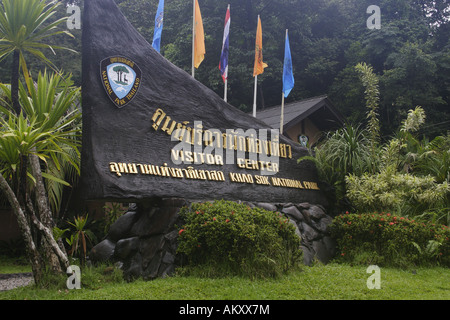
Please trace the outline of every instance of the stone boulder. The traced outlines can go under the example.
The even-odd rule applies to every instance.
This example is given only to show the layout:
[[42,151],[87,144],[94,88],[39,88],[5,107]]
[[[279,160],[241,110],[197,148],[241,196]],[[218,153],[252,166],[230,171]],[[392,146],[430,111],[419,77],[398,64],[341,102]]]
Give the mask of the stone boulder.
[[92,248],[89,254],[89,260],[97,262],[103,262],[112,261],[116,244],[112,241],[108,239],[105,239]]

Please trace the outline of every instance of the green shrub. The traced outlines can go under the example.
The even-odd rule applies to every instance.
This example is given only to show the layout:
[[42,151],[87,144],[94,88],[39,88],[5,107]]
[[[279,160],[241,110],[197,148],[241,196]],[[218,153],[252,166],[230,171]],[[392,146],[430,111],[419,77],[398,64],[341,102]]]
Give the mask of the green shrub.
[[450,186],[448,182],[436,183],[434,177],[430,176],[421,177],[406,173],[395,172],[392,167],[375,174],[364,174],[359,177],[352,175],[346,176],[347,188],[347,196],[358,211],[366,210],[377,211],[397,211],[402,213],[402,215],[416,216],[426,211],[444,210],[448,211],[448,203],[450,195]]
[[178,254],[185,258],[189,267],[202,266],[208,268],[210,276],[233,275],[240,275],[254,277],[272,277],[282,274],[298,264],[301,258],[300,239],[295,233],[295,228],[284,215],[278,212],[267,211],[259,208],[251,208],[246,205],[223,200],[210,203],[194,203],[189,207],[185,207],[180,210],[180,216],[186,222],[179,231],[178,248]]
[[387,266],[405,267],[413,265],[440,265],[450,267],[450,229],[444,225],[439,225],[427,222],[420,222],[386,213],[356,214],[345,213],[336,217],[330,227],[331,236],[337,241],[339,252],[337,260],[361,264],[374,264]]
[[345,177],[349,174],[361,175],[365,172],[372,172],[377,168],[377,163],[371,156],[371,146],[369,138],[369,132],[360,126],[347,125],[335,131],[329,132],[326,134],[325,138],[314,151],[314,155],[305,156],[298,159],[298,163],[309,160],[315,163],[320,181],[332,187],[334,191],[327,191],[326,196],[330,198],[329,202],[339,210],[341,202],[345,203],[346,191],[346,186]]

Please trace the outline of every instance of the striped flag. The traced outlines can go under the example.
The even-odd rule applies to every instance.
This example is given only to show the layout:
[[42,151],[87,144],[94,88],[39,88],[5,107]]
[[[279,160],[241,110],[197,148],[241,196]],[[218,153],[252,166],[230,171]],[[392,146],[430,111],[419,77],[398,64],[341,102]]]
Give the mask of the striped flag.
[[160,52],[160,44],[163,25],[164,7],[164,0],[160,0],[159,3],[155,17],[155,24],[153,40],[152,47],[159,52]]
[[228,77],[228,64],[229,42],[230,20],[230,5],[228,5],[227,12],[226,12],[224,28],[223,43],[220,59],[219,64],[219,69],[221,73],[224,83]]

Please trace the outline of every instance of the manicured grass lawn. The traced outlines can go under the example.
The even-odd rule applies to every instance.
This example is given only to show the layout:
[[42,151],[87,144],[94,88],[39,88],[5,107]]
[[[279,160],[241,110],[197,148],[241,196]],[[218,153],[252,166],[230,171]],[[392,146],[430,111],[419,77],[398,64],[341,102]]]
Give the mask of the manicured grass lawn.
[[82,285],[81,290],[53,289],[49,290],[26,287],[0,293],[0,299],[13,300],[161,300],[450,300],[450,268],[419,268],[415,270],[403,270],[391,268],[381,268],[381,289],[367,289],[367,280],[371,274],[365,272],[368,267],[344,265],[332,263],[327,265],[318,264],[311,267],[302,267],[301,271],[296,271],[277,279],[250,280],[245,278],[229,277],[218,279],[212,279],[188,276],[177,276],[149,281],[139,280],[129,283],[123,281],[115,282],[102,279],[91,281],[87,287]]

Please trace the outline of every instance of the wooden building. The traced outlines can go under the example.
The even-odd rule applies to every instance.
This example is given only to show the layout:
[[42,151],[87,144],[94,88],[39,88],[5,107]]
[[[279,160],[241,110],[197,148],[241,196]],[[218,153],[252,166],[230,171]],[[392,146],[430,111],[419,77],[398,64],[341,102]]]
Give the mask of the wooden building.
[[[332,103],[326,95],[285,104],[284,111],[283,134],[294,141],[305,145],[306,141],[308,147],[313,147],[319,140],[322,133],[328,131],[337,129],[343,126],[344,122],[344,118]],[[256,112],[256,118],[263,121],[274,129],[280,129],[281,110],[281,106],[276,106]]]

